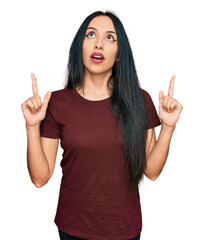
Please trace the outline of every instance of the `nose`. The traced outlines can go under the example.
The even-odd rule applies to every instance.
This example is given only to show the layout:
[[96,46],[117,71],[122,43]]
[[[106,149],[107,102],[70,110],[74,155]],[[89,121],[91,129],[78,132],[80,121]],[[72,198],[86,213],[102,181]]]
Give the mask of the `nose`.
[[103,44],[100,38],[99,37],[96,41],[95,46],[96,49],[102,49],[103,51]]

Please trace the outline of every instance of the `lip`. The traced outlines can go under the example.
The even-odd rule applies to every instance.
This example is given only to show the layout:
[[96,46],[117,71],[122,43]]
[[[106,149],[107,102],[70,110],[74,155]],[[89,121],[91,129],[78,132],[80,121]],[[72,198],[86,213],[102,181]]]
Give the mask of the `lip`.
[[[104,55],[103,54],[98,52],[93,52],[95,53],[92,53],[90,57],[92,62],[96,63],[100,63],[104,61],[105,59]],[[97,59],[91,57],[95,55],[97,55],[102,57],[104,59]]]
[[94,56],[95,55],[101,56],[104,60],[105,59],[103,54],[98,52],[93,52],[95,53],[92,53],[90,57]]

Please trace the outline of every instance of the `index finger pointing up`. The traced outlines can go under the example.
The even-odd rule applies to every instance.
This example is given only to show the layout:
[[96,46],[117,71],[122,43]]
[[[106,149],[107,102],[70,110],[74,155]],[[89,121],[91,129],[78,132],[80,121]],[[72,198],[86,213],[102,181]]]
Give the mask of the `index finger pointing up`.
[[170,81],[168,93],[168,96],[173,97],[174,83],[176,76],[177,75],[173,75]]
[[35,76],[34,73],[31,73],[32,83],[33,96],[37,96],[38,94],[37,81]]

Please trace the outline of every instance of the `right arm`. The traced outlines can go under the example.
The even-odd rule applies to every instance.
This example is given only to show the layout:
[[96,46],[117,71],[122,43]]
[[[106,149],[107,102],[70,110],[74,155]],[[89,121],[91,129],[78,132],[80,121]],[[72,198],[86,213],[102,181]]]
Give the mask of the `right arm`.
[[26,123],[27,139],[27,165],[31,180],[37,188],[41,187],[47,183],[52,175],[54,169],[56,158],[59,140],[59,138],[55,139],[43,137],[41,137],[40,132],[40,126],[41,122],[45,117],[49,101],[51,96],[51,92],[47,92],[42,104],[40,95],[38,95],[37,82],[35,75],[31,73],[32,81],[33,96],[27,99],[21,106]]
[[38,124],[34,126],[30,126],[26,124],[27,138],[27,165],[31,180],[35,185],[37,188],[41,187],[47,183],[51,177],[53,173],[56,160],[57,153],[59,141],[59,139],[53,139],[42,137],[40,137],[40,124]]

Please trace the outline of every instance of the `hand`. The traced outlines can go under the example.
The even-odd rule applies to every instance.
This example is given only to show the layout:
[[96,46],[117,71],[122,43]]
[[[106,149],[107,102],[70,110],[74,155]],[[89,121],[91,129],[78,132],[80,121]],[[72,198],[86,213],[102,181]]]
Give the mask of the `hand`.
[[165,97],[163,91],[160,91],[159,94],[159,117],[163,124],[167,125],[169,127],[175,127],[176,124],[178,120],[183,107],[177,100],[173,98],[174,82],[176,77],[177,76],[173,75],[170,81],[168,93],[167,97],[166,95]]
[[33,96],[28,98],[21,106],[25,120],[26,120],[26,125],[30,126],[34,126],[40,123],[45,117],[47,108],[51,95],[52,92],[47,92],[44,98],[43,103],[41,102],[41,98],[38,94],[37,81],[35,75],[32,73],[31,72],[32,84]]

